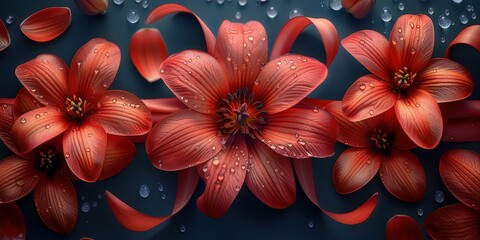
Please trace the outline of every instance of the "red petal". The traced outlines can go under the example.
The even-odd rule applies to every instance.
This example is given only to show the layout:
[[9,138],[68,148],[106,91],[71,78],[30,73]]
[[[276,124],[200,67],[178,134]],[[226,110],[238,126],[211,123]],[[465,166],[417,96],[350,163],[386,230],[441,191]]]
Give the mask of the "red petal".
[[78,8],[84,13],[88,15],[93,15],[104,14],[107,12],[108,6],[108,0],[75,0],[75,3]]
[[391,152],[390,156],[384,156],[381,164],[380,173],[380,178],[389,192],[400,200],[410,202],[418,202],[422,200],[425,194],[426,188],[426,179],[423,167],[415,155],[409,151],[401,151],[393,149]]
[[261,23],[254,21],[249,22],[245,24],[233,23],[225,19],[219,28],[215,50],[215,56],[224,68],[229,80],[230,91],[234,92],[238,89],[246,88],[251,89],[262,67],[267,62],[268,44],[266,31]]
[[170,114],[180,110],[187,109],[188,107],[184,104],[177,98],[161,98],[157,99],[142,99],[142,100],[152,114],[152,120],[153,124],[154,124],[162,120]]
[[305,28],[311,24],[315,27],[319,34],[323,42],[327,58],[326,65],[329,66],[334,59],[337,53],[339,44],[338,34],[335,27],[329,20],[321,18],[311,18],[302,16],[293,18],[286,22],[282,27],[275,40],[271,53],[271,59],[273,59],[290,52],[290,50],[296,40],[300,34]]
[[452,47],[459,44],[466,44],[474,48],[478,51],[480,51],[480,41],[478,41],[478,37],[480,34],[480,25],[472,25],[463,29],[455,38],[449,45],[446,51],[446,57],[449,58],[450,52]]
[[12,155],[0,161],[0,204],[4,202],[11,202],[19,199],[23,197],[33,190],[33,188],[37,185],[38,179],[38,173],[35,169],[36,167],[33,160],[27,160],[15,155]]
[[387,81],[391,79],[391,75],[390,71],[393,67],[391,65],[391,61],[388,56],[389,46],[387,39],[381,34],[372,30],[362,30],[364,31],[359,31],[352,34],[342,40],[342,46],[358,61],[372,73],[381,79]]
[[373,128],[368,124],[368,121],[362,121],[352,122],[347,119],[341,108],[341,101],[336,101],[326,106],[325,110],[331,114],[336,120],[339,129],[337,137],[338,141],[347,145],[357,147],[365,147],[370,146],[371,142],[370,138],[372,133]]
[[77,195],[74,187],[70,180],[60,176],[56,176],[52,179],[45,177],[41,179],[34,191],[34,198],[38,213],[43,222],[51,229],[62,234],[67,234],[72,231],[76,224],[78,213]]
[[423,236],[421,231],[414,219],[406,215],[396,215],[390,219],[387,223],[386,230],[386,240],[423,240]]
[[342,102],[342,109],[346,117],[351,121],[358,121],[378,115],[386,111],[395,105],[398,97],[392,91],[392,87],[391,83],[381,80],[377,77],[370,74],[359,78],[356,82],[354,82],[344,95]]
[[27,18],[20,24],[20,28],[24,35],[30,39],[34,41],[41,42],[46,42],[54,39],[63,33],[69,26],[72,18],[71,14],[71,10],[67,7],[49,7],[41,10],[31,15]]
[[48,107],[44,107],[33,110],[22,115],[16,120],[12,129],[13,134],[15,141],[23,143],[17,146],[20,152],[26,152],[55,137],[62,133],[69,127],[70,123],[65,118],[64,113],[55,108]]
[[248,172],[245,181],[250,190],[258,199],[271,208],[282,209],[292,205],[296,198],[295,189],[295,180],[291,164],[289,158],[281,156],[270,149],[265,145],[257,141],[253,142],[254,143],[247,142],[248,150],[248,154],[252,156],[249,161],[250,165],[246,167]]
[[238,194],[244,182],[246,173],[246,167],[248,159],[248,150],[243,136],[239,136],[229,143],[224,150],[220,151],[218,155],[204,164],[200,165],[197,167],[199,174],[203,177],[206,184],[204,193],[197,199],[198,209],[207,216],[217,218],[221,217],[226,213]]
[[285,110],[293,106],[298,103],[324,81],[327,75],[328,71],[324,64],[317,60],[299,55],[285,55],[270,61],[264,67],[254,84],[253,91],[256,98],[263,102],[265,107],[264,110],[271,114],[277,113]]
[[18,66],[15,71],[16,76],[27,90],[41,103],[45,105],[51,104],[54,106],[64,108],[65,106],[65,98],[69,95],[68,86],[69,85],[68,78],[68,68],[61,59],[53,55],[42,54],[36,57],[36,58]]
[[226,137],[219,134],[215,116],[203,114],[190,110],[181,110],[170,115],[153,127],[146,141],[146,150],[150,160],[155,167],[164,170],[173,171],[188,168],[203,163],[218,154],[223,146],[221,142],[226,143]]
[[157,7],[150,12],[145,21],[147,24],[151,24],[161,19],[167,15],[178,12],[187,13],[192,15],[196,18],[200,25],[204,34],[206,45],[209,53],[212,54],[214,51],[215,41],[215,37],[211,31],[205,23],[195,14],[189,9],[181,5],[177,4],[170,3],[168,4],[164,4]]
[[337,126],[333,117],[325,111],[318,109],[303,109],[291,108],[282,112],[268,116],[268,122],[257,137],[274,151],[281,155],[288,157],[302,158],[315,157],[326,157],[334,155],[334,146],[336,142]]
[[65,132],[63,136],[63,150],[65,159],[69,167],[76,176],[82,180],[88,182],[93,182],[98,179],[103,167],[107,143],[107,136],[102,127],[92,122],[87,122],[79,126],[75,126]]
[[480,130],[478,129],[480,126],[480,118],[476,117],[470,118],[455,118],[449,119],[444,129],[444,133],[441,140],[443,142],[480,142]]
[[101,38],[94,38],[82,46],[75,54],[71,62],[70,75],[70,88],[72,93],[87,100],[91,100],[104,91],[109,88],[113,81],[119,67],[121,58],[121,53],[119,48],[116,44]]
[[303,98],[298,104],[293,107],[298,108],[307,109],[311,110],[316,108],[320,109],[324,109],[327,105],[336,101],[334,100],[315,99],[313,98]]
[[13,139],[12,129],[14,122],[14,106],[6,101],[2,99],[0,99],[1,110],[0,111],[0,138],[3,143],[12,151],[16,154],[19,154],[14,137]]
[[7,29],[6,28],[2,20],[0,20],[0,51],[1,51],[5,49],[10,45],[11,41],[10,36]]
[[439,142],[442,135],[443,125],[443,121],[440,110],[436,101],[431,95],[423,90],[417,89],[410,92],[407,97],[398,99],[394,109],[398,120],[402,128],[411,139],[414,142],[419,146],[426,149],[433,149]]
[[194,192],[198,182],[198,175],[195,168],[190,168],[185,170],[179,171],[178,175],[176,196],[173,208],[171,214],[163,217],[157,217],[144,214],[139,212],[127,205],[108,191],[105,193],[108,205],[121,225],[130,230],[135,231],[147,231],[169,219],[183,208],[191,198]]
[[315,188],[315,184],[312,167],[312,163],[311,159],[292,159],[295,169],[296,174],[300,184],[303,190],[309,199],[323,212],[328,216],[334,220],[341,223],[350,225],[357,224],[361,223],[368,219],[371,214],[375,208],[378,200],[378,193],[376,193],[371,197],[364,203],[356,209],[350,212],[344,213],[335,213],[321,208],[317,198],[317,194]]
[[5,203],[0,205],[0,239],[9,240],[7,239],[24,240],[26,236],[26,228],[24,219],[21,211],[19,207],[14,203]]
[[374,0],[342,0],[342,5],[347,11],[348,12],[352,14],[355,18],[360,19],[365,17],[369,14],[373,7],[376,1]]
[[418,83],[417,87],[428,92],[440,103],[460,100],[470,96],[474,88],[472,78],[467,69],[458,63],[448,59],[439,58],[435,59],[432,59],[429,63],[419,74],[416,79]]
[[110,90],[103,93],[101,97],[92,104],[95,112],[87,117],[88,119],[96,122],[103,127],[107,134],[127,136],[141,135],[147,133],[151,128],[152,124],[150,112],[143,102],[136,96],[128,92],[120,90]]
[[21,88],[17,94],[13,105],[13,109],[15,118],[17,118],[23,114],[35,109],[40,108],[45,106],[39,102],[34,96],[30,94],[26,88]]
[[443,115],[444,114],[448,119],[457,118],[480,118],[480,101],[474,100],[463,100],[461,101],[453,102],[440,104],[441,110]]
[[339,156],[335,163],[332,174],[335,188],[338,193],[347,194],[357,191],[368,183],[377,173],[381,163],[382,159],[381,155],[375,153],[367,148],[348,148]]
[[160,66],[163,61],[168,57],[167,49],[163,38],[159,30],[152,28],[142,28],[135,33],[132,37],[130,43],[129,52],[130,50],[130,57],[134,65],[139,72],[147,81],[152,82],[156,81],[160,79]]
[[434,29],[432,21],[428,16],[420,14],[418,15],[405,14],[399,17],[392,29],[390,40],[391,60],[396,70],[407,67],[409,71],[414,73],[418,72],[426,66],[430,60],[432,56],[434,45]]
[[472,151],[460,149],[454,149],[456,150],[451,150],[443,154],[440,161],[439,168],[440,174],[445,184],[449,190],[459,201],[468,206],[477,210],[480,210],[480,154]]
[[160,76],[165,83],[176,96],[190,108],[196,111],[204,113],[214,113],[217,109],[219,101],[229,93],[227,77],[221,66],[215,58],[205,53],[194,50],[187,50],[171,56],[161,64],[161,72]]
[[473,240],[480,239],[480,217],[479,212],[460,203],[457,203],[437,209],[428,216],[425,221],[423,226],[428,235],[435,240],[446,239],[456,239]]
[[98,180],[103,180],[111,177],[115,175],[125,168],[134,158],[137,151],[136,146],[128,138],[111,135],[107,135],[107,144],[106,148],[104,161],[101,173]]

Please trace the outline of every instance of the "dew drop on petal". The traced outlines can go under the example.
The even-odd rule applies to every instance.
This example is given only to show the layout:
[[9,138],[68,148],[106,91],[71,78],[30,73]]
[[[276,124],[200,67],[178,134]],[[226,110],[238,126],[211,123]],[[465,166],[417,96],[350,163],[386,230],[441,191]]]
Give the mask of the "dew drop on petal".
[[370,110],[369,113],[370,115],[374,115],[374,111],[372,110]]
[[442,203],[443,202],[445,198],[445,194],[442,191],[439,190],[435,191],[434,196],[434,198],[435,202],[440,203]]
[[20,123],[22,124],[26,123],[26,119],[25,118],[21,118]]
[[143,198],[147,198],[149,196],[150,192],[150,191],[147,185],[141,185],[139,189],[139,195]]
[[88,202],[84,202],[83,204],[82,202],[81,210],[86,213],[90,211],[91,207],[90,203]]
[[360,83],[359,85],[359,89],[363,91],[366,89],[366,84],[364,83]]
[[216,156],[215,156],[212,161],[212,164],[216,166],[218,166],[220,162],[220,159]]

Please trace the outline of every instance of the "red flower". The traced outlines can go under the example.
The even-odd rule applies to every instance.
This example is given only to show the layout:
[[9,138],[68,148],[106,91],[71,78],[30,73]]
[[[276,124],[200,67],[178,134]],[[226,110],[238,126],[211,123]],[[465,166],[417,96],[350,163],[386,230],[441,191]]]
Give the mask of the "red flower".
[[[36,209],[44,223],[54,231],[65,234],[70,232],[75,225],[78,213],[78,207],[75,189],[70,179],[71,173],[65,162],[62,146],[62,139],[58,137],[42,144],[26,153],[20,154],[17,148],[18,144],[13,140],[11,129],[16,117],[26,111],[30,111],[41,106],[35,98],[23,88],[18,94],[14,105],[7,103],[0,103],[3,110],[0,115],[0,121],[1,139],[15,154],[7,157],[0,161],[0,203],[12,202],[25,196],[33,190]],[[129,139],[116,136],[108,135],[107,139],[103,165],[99,179],[104,179],[114,175],[126,166],[133,158],[136,152],[135,146]]]
[[396,117],[407,135],[420,147],[431,149],[438,144],[442,135],[443,122],[438,103],[456,101],[467,97],[473,92],[473,83],[470,75],[464,67],[453,61],[441,58],[431,59],[434,43],[434,29],[433,24],[429,17],[424,15],[405,15],[401,16],[394,25],[389,42],[379,33],[369,30],[360,31],[349,36],[342,41],[342,46],[373,74],[360,77],[346,92],[342,102],[342,108],[347,118],[352,121],[358,121],[378,115],[390,109],[394,109]]
[[350,122],[346,116],[342,111],[340,102],[335,102],[328,105],[326,109],[336,118],[339,126],[339,132],[337,140],[351,147],[343,152],[336,161],[333,170],[333,182],[338,193],[347,194],[353,192],[361,188],[365,185],[380,171],[380,177],[384,185],[391,194],[404,201],[417,202],[423,198],[426,190],[426,179],[423,167],[415,155],[408,150],[416,145],[408,138],[400,127],[395,118],[393,110],[387,111],[380,115],[364,120],[356,122]]
[[20,81],[36,100],[46,106],[27,112],[18,118],[13,127],[13,135],[16,141],[20,152],[26,152],[63,133],[62,144],[66,162],[76,176],[84,181],[92,182],[97,180],[102,170],[107,143],[107,134],[126,136],[146,134],[151,128],[151,114],[141,100],[129,92],[118,90],[107,90],[112,82],[120,64],[120,50],[116,45],[103,39],[92,39],[78,50],[73,59],[70,70],[61,59],[52,55],[42,55],[17,67],[16,74]]
[[199,173],[206,183],[205,191],[197,202],[199,209],[208,216],[219,217],[226,212],[245,182],[256,197],[272,208],[284,208],[292,204],[295,199],[295,181],[291,163],[288,157],[301,158],[332,156],[336,130],[335,121],[329,114],[319,109],[305,109],[293,107],[321,83],[327,77],[327,69],[322,63],[314,59],[295,54],[282,56],[267,62],[268,45],[266,31],[259,22],[240,24],[224,21],[220,27],[213,56],[199,51],[187,50],[171,56],[161,64],[160,75],[164,82],[189,109],[179,111],[169,116],[154,126],[146,141],[146,150],[153,165],[159,169],[173,171],[197,166]]
[[424,228],[428,235],[434,239],[480,239],[480,154],[467,150],[456,149],[445,152],[440,160],[439,168],[440,174],[446,186],[453,195],[461,202],[440,208],[431,213],[424,222]]

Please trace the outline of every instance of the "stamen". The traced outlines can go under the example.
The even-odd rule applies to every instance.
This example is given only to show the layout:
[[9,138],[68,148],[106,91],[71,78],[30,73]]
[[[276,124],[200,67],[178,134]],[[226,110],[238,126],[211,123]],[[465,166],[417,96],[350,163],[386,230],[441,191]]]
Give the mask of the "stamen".
[[82,100],[82,98],[78,97],[75,95],[73,95],[73,99],[68,98],[67,97],[65,102],[66,106],[66,110],[71,116],[79,118],[84,116],[87,105],[87,101],[86,100]]
[[374,132],[371,138],[370,139],[375,145],[378,149],[385,150],[387,150],[390,145],[390,143],[387,132],[385,132],[380,129],[374,129]]
[[404,67],[402,71],[402,69],[399,69],[394,75],[394,80],[397,86],[397,89],[403,90],[406,89],[412,85],[413,81],[416,76],[417,73],[408,72],[408,68],[406,67]]

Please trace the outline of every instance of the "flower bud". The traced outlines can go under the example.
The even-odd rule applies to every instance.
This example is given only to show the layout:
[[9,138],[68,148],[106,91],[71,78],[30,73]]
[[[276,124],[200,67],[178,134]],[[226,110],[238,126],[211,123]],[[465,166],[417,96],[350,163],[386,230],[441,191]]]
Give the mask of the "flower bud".
[[76,4],[77,7],[84,13],[88,15],[93,15],[104,14],[107,12],[108,6],[108,0],[74,0]]
[[375,3],[375,0],[342,0],[342,4],[343,8],[344,8],[356,18],[360,19],[366,16],[370,12],[373,7]]

